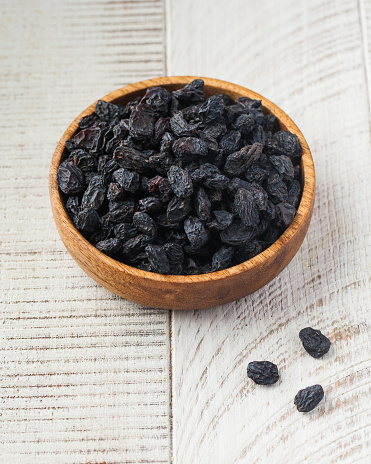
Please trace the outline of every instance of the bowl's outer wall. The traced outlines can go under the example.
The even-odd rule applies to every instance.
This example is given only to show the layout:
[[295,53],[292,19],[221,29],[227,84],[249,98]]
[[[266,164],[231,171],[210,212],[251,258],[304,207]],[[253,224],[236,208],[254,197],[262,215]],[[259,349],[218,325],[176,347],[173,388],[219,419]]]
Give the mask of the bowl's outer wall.
[[[49,186],[52,210],[58,231],[68,251],[81,268],[92,278],[107,289],[124,298],[152,307],[167,309],[199,309],[213,307],[239,299],[264,286],[282,271],[296,254],[307,232],[313,210],[315,181],[314,166],[310,151],[302,134],[290,118],[275,105],[261,96],[245,88],[226,82],[208,78],[202,78],[205,82],[205,95],[209,96],[216,93],[225,93],[234,98],[241,96],[262,100],[264,110],[272,113],[279,119],[281,128],[297,134],[303,148],[302,165],[303,191],[302,198],[296,215],[293,222],[280,238],[270,247],[262,253],[249,261],[223,271],[196,276],[167,276],[146,272],[123,264],[101,253],[82,236],[72,224],[64,207],[62,196],[56,181],[56,173],[59,165],[66,155],[65,148],[65,141],[73,136],[77,129],[80,118],[94,111],[95,103],[78,116],[66,131],[57,146],[50,166]],[[152,86],[162,86],[171,91],[176,90],[196,78],[192,76],[163,77],[130,85],[109,94],[103,100],[123,104],[145,93],[145,89]]]

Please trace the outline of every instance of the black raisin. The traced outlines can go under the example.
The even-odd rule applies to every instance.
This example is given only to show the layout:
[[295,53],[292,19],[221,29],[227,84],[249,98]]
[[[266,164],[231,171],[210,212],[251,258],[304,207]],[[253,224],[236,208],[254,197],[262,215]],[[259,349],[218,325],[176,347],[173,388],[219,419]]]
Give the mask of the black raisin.
[[253,195],[252,193],[245,189],[240,188],[237,191],[234,201],[235,208],[243,223],[247,227],[253,227],[258,225],[259,221],[259,211]]
[[104,253],[109,256],[114,256],[118,253],[120,252],[122,245],[119,239],[115,238],[109,238],[111,239],[104,240],[99,242],[95,245],[98,250]]
[[180,198],[186,198],[191,196],[193,192],[193,184],[189,172],[177,166],[172,166],[168,172],[168,179],[170,183],[172,189],[176,196]]
[[301,390],[297,393],[295,397],[294,402],[299,412],[308,412],[314,409],[320,402],[324,396],[323,386],[317,384],[317,385],[310,386],[306,388]]
[[234,253],[234,248],[232,247],[227,247],[223,245],[214,255],[213,254],[211,268],[212,272],[227,269],[231,264],[233,259]]
[[94,209],[90,208],[85,208],[76,215],[75,220],[75,224],[78,229],[84,232],[93,232],[100,227],[100,222],[98,213]]
[[248,377],[252,379],[256,384],[263,385],[270,385],[276,383],[279,379],[279,374],[277,365],[271,362],[267,361],[255,361],[248,364],[247,373]]
[[184,223],[184,229],[188,239],[193,249],[198,249],[202,247],[209,239],[209,234],[207,230],[204,225],[203,221],[193,216],[189,216]]
[[195,198],[195,211],[200,220],[205,221],[209,221],[211,217],[211,203],[204,189],[200,188],[199,188],[196,193]]
[[290,204],[286,202],[284,202],[276,205],[276,220],[278,227],[282,227],[286,229],[291,223],[292,222],[294,218],[296,213],[296,209]]
[[166,253],[164,249],[157,245],[153,245],[151,244],[146,246],[145,251],[150,265],[153,270],[158,273],[163,274],[168,274],[170,271],[170,264]]
[[68,194],[75,194],[80,192],[84,187],[84,179],[82,171],[78,167],[71,163],[67,162],[63,162],[59,167],[57,173],[57,182],[59,187],[63,193]]
[[314,329],[310,327],[306,327],[299,332],[299,336],[305,349],[312,357],[316,358],[320,358],[326,354],[329,350],[331,346],[330,340],[318,330]]
[[133,137],[140,140],[144,140],[149,139],[152,135],[154,130],[154,126],[155,118],[154,112],[151,106],[145,103],[139,103],[133,110],[130,116],[129,121],[129,131],[132,136]]
[[120,168],[113,173],[113,178],[124,190],[129,192],[134,193],[139,189],[140,185],[140,175],[136,172],[132,172],[124,168]]
[[157,232],[158,227],[155,221],[147,213],[141,212],[136,212],[133,216],[133,223],[136,228],[142,233],[149,236],[155,236]]

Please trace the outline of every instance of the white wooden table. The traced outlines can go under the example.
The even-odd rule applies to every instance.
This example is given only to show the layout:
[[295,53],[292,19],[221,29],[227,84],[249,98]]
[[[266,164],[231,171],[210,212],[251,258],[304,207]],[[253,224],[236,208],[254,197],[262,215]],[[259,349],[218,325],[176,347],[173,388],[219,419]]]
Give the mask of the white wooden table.
[[[136,463],[217,464],[258,463],[371,463],[371,201],[370,99],[371,79],[371,2],[367,0],[298,1],[224,0],[0,0],[1,89],[0,102],[1,131],[0,198],[1,307],[0,316],[0,462],[6,464]],[[317,185],[314,214],[308,234],[297,256],[273,282],[247,298],[212,310],[173,312],[146,308],[119,298],[99,286],[80,270],[63,246],[53,223],[48,196],[48,168],[56,143],[71,120],[96,99],[123,85],[152,77],[187,74],[220,78],[254,89],[282,107],[299,126],[310,145],[315,162]],[[319,328],[333,341],[330,353],[321,360],[311,359],[301,347],[297,332],[307,325]],[[248,361],[267,358],[279,364],[282,379],[271,388],[259,388],[245,377]],[[297,390],[315,383],[323,384],[326,399],[312,413],[299,414],[292,403]]]

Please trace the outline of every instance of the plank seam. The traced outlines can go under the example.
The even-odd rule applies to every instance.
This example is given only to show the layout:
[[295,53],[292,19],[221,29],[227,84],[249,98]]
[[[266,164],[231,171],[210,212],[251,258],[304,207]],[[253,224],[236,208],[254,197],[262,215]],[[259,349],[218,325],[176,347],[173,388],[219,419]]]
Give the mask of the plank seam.
[[[364,8],[363,7],[363,0],[357,0],[360,28],[361,42],[363,61],[363,66],[366,84],[367,101],[369,118],[371,115],[370,92],[370,83],[371,75],[370,66],[368,60],[367,30],[365,22],[366,21]],[[369,120],[369,126],[371,131],[370,118]]]

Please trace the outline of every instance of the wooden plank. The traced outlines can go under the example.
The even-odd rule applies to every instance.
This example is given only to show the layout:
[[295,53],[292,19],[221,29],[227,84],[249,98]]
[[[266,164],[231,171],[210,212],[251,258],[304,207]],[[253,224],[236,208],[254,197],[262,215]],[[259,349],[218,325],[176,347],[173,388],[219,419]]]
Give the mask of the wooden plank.
[[361,29],[361,34],[363,47],[364,61],[364,67],[368,85],[369,106],[370,108],[371,94],[371,4],[366,0],[359,0],[359,9]]
[[85,108],[98,98],[123,85],[165,73],[164,52],[164,17],[162,1],[39,1],[4,1],[0,3],[2,22],[0,33],[1,51],[1,108],[2,144],[0,178],[1,200],[1,264],[0,461],[12,463],[136,463],[168,463],[170,442],[169,397],[169,312],[139,306],[114,296],[94,282],[80,270],[66,251],[58,235],[52,218],[48,195],[48,168],[55,146],[68,124]]
[[[262,94],[282,107],[298,125],[307,139],[316,165],[317,188],[314,215],[307,237],[294,260],[274,281],[252,295],[237,302],[210,310],[173,313],[173,439],[174,461],[178,464],[197,462],[218,464],[235,463],[367,462],[371,451],[371,353],[370,303],[371,207],[368,199],[371,170],[369,118],[358,5],[357,1],[269,2],[236,0],[232,2],[213,0],[180,2],[169,0],[167,13],[170,42],[168,53],[168,71],[170,75],[192,74],[228,80],[245,86]],[[303,349],[298,338],[299,329],[311,325],[329,336],[332,342],[331,352],[320,360],[312,359]],[[267,359],[278,364],[281,374],[279,383],[271,387],[259,387],[246,378],[248,361]],[[326,399],[311,413],[299,414],[292,401],[298,390],[316,383],[323,384]]]

